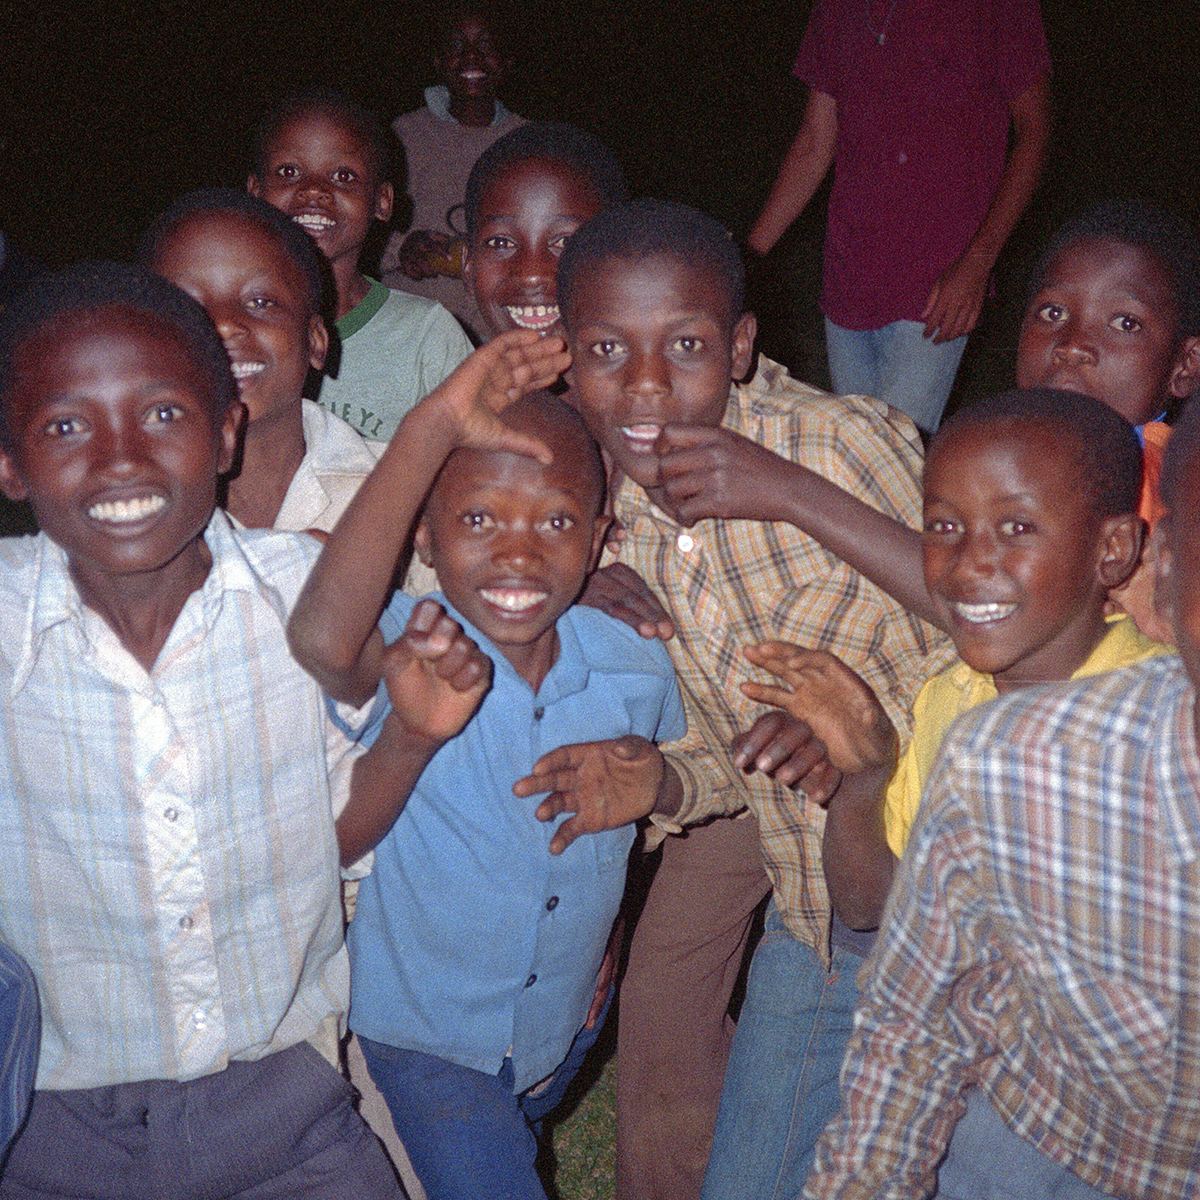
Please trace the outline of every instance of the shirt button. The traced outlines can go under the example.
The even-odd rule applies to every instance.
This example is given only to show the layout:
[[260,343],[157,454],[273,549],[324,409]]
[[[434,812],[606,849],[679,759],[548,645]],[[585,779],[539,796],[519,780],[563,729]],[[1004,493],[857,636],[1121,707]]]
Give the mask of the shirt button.
[[185,930],[190,930],[194,924],[193,920],[190,916],[186,915],[179,920],[179,927]]
[[525,988],[530,988],[537,982],[537,974],[535,973],[529,975],[525,984]]
[[536,721],[539,721],[543,719],[545,710],[543,706],[539,706],[533,711],[533,716]]
[[546,902],[546,908],[548,911],[552,911],[559,905],[559,899],[557,896],[553,896]]
[[175,822],[178,818],[179,814],[177,809],[173,807],[168,807],[163,814],[164,818],[170,822]]
[[203,1028],[206,1023],[206,1018],[204,1012],[196,1012],[193,1017],[193,1022],[196,1028]]
[[677,537],[676,542],[678,550],[683,553],[689,553],[695,546],[695,540],[689,533],[680,533]]

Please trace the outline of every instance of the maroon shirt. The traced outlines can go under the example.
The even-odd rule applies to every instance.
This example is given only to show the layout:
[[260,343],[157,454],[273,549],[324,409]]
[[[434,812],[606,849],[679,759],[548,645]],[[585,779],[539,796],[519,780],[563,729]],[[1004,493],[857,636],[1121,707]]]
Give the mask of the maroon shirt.
[[935,279],[962,252],[979,227],[992,200],[1005,164],[1011,102],[1051,70],[1038,0],[817,0],[794,67],[794,75],[837,102],[838,131],[825,246],[822,310],[835,323],[847,329],[874,329],[899,319],[918,320]]

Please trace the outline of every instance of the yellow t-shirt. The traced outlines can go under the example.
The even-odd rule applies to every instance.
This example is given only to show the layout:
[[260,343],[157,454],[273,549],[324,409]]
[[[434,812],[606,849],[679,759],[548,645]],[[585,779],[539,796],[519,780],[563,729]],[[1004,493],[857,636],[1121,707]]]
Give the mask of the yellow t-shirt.
[[[979,673],[960,660],[924,684],[914,701],[912,737],[886,790],[884,814],[887,841],[895,856],[900,857],[908,840],[924,787],[947,729],[959,715],[998,696],[991,674]],[[1088,677],[1170,652],[1171,648],[1144,636],[1129,617],[1120,613],[1108,618],[1108,630],[1072,678]]]

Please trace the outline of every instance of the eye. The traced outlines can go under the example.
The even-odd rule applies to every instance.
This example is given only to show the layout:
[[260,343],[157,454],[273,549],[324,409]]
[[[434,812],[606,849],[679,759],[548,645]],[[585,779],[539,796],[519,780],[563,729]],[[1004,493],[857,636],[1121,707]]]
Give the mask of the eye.
[[299,170],[294,164],[284,163],[276,167],[274,173],[280,178],[288,181],[296,179],[299,174]]
[[1065,307],[1058,303],[1050,302],[1039,307],[1036,311],[1037,319],[1053,324],[1057,324],[1067,316]]
[[496,234],[484,239],[482,244],[487,248],[496,251],[505,251],[515,248],[515,242],[510,237],[500,234]]
[[561,255],[568,241],[575,231],[573,228],[554,236],[549,243],[549,247],[552,252],[557,255]]
[[1007,537],[1013,537],[1037,533],[1037,528],[1033,522],[1016,518],[1012,518],[1002,522],[999,527],[1001,534]]
[[1117,314],[1111,318],[1109,323],[1110,327],[1120,332],[1127,333],[1137,332],[1143,328],[1142,322],[1135,317],[1129,314]]
[[153,407],[148,415],[150,423],[163,424],[175,422],[182,418],[184,414],[181,407],[172,403],[161,403]]
[[924,533],[932,536],[941,537],[951,536],[959,532],[959,526],[957,522],[949,518],[943,517],[931,517],[926,519],[924,526]]
[[63,438],[82,433],[85,428],[84,423],[79,417],[59,417],[48,422],[44,429],[45,435],[54,438]]
[[461,520],[470,530],[483,531],[492,528],[494,524],[490,514],[483,511],[470,511],[462,515]]
[[334,182],[345,185],[354,183],[358,178],[357,173],[352,169],[347,167],[343,167],[336,170],[333,174],[333,178]]
[[621,352],[622,348],[621,344],[614,340],[603,340],[590,344],[587,348],[589,353],[598,358],[612,358]]
[[542,523],[542,528],[555,532],[565,532],[576,526],[576,519],[569,515],[564,513],[558,513],[546,518]]
[[245,305],[248,310],[253,311],[264,311],[277,306],[276,302],[272,297],[264,295],[255,295],[248,298]]
[[674,349],[688,355],[700,354],[705,348],[705,342],[699,336],[685,335],[676,339],[673,345]]

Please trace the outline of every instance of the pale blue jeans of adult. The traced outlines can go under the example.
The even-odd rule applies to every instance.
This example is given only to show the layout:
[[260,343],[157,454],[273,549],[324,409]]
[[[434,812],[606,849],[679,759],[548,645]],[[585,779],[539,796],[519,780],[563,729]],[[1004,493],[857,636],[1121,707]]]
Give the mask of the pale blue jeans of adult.
[[701,1200],[792,1200],[802,1189],[820,1133],[839,1107],[839,1077],[859,997],[856,976],[864,957],[835,945],[831,970],[827,970],[816,953],[791,936],[772,897],[766,913],[764,934],[751,963],[744,1002],[735,1034]]
[[825,323],[829,366],[835,392],[843,395],[856,394],[872,396],[906,412],[923,431],[930,434],[937,428],[952,388],[967,341],[967,335],[939,344],[924,336],[924,323],[902,319],[877,329],[857,331],[844,329],[826,318]]
[[983,1091],[973,1090],[968,1095],[968,1109],[955,1128],[947,1154],[939,1169],[938,1200],[1105,1200],[1106,1194],[1094,1188],[1027,1142],[1008,1127]]

